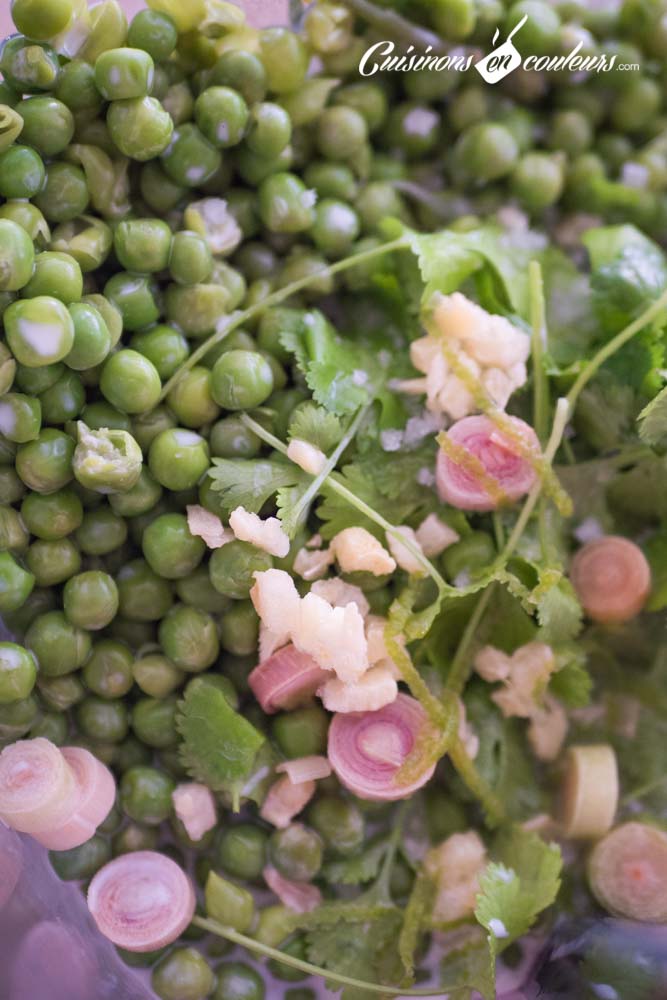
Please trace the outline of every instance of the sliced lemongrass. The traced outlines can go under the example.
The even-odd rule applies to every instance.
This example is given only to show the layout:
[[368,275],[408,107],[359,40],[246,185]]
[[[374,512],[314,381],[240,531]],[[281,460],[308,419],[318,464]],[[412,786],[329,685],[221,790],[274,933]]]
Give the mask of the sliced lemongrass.
[[587,543],[577,551],[570,568],[570,578],[585,611],[590,618],[601,623],[622,623],[635,617],[642,609],[648,597],[651,586],[651,571],[647,560],[640,548],[628,539],[617,536],[603,536]]
[[57,851],[68,850],[81,845],[91,838],[98,827],[107,817],[114,803],[116,794],[116,783],[111,771],[89,751],[79,747],[64,747],[61,751],[74,776],[78,792],[74,813],[60,826],[34,835],[36,840],[48,849]]
[[435,763],[428,764],[407,782],[397,782],[396,777],[415,747],[422,731],[430,724],[427,714],[419,702],[405,694],[399,694],[394,702],[375,712],[335,714],[329,729],[328,756],[334,771],[342,784],[360,798],[377,801],[390,801],[405,798],[428,781],[435,768]]
[[616,756],[611,746],[605,744],[570,747],[567,753],[561,793],[561,821],[566,836],[580,839],[593,839],[603,836],[611,827],[617,810],[619,789]]
[[667,921],[667,833],[639,822],[629,822],[618,827],[606,835],[594,848],[589,860],[588,875],[591,890],[603,907],[612,914],[644,922],[663,923]]
[[89,909],[101,933],[118,946],[134,952],[151,952],[175,941],[190,923],[195,911],[195,895],[191,881],[181,868],[165,855],[150,851],[141,851],[123,855],[110,862],[97,872],[90,884],[87,900]]
[[34,834],[55,829],[63,825],[73,815],[78,799],[78,789],[73,773],[59,748],[44,737],[31,740],[19,741],[5,748],[0,755],[0,815],[8,825],[21,832]]

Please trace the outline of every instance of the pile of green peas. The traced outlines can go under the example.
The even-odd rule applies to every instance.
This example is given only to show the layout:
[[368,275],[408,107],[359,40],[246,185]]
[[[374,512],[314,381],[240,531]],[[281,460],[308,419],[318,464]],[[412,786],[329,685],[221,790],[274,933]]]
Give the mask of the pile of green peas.
[[[329,717],[316,703],[267,719],[249,696],[247,676],[256,663],[259,622],[248,595],[256,570],[292,566],[238,540],[211,553],[188,529],[186,505],[223,512],[207,474],[212,458],[256,458],[264,444],[239,418],[247,410],[282,440],[294,410],[310,396],[279,339],[321,295],[361,293],[373,284],[372,265],[333,277],[325,265],[380,243],[382,220],[391,215],[421,229],[470,225],[512,203],[538,223],[556,227],[582,211],[633,221],[659,233],[667,214],[666,18],[661,1],[626,0],[613,12],[572,0],[439,0],[401,4],[402,16],[455,44],[490,49],[494,30],[508,31],[527,13],[519,44],[523,54],[559,55],[581,42],[583,54],[604,52],[641,68],[590,75],[517,72],[491,88],[472,72],[384,72],[361,77],[358,62],[370,45],[387,36],[382,6],[365,20],[355,15],[355,5],[323,0],[310,4],[300,28],[248,29],[222,4],[155,0],[128,23],[117,0],[104,0],[88,12],[72,0],[11,0],[17,32],[0,49],[0,613],[12,639],[0,643],[0,745],[28,736],[84,745],[114,769],[119,785],[118,803],[96,836],[80,848],[52,855],[62,878],[88,880],[112,855],[156,847],[179,858],[196,847],[196,875],[227,922],[302,957],[304,939],[291,935],[283,906],[256,907],[252,893],[269,862],[286,878],[323,880],[327,861],[356,855],[366,843],[368,814],[382,815],[326,778],[301,820],[274,832],[250,809],[238,818],[221,806],[219,826],[194,845],[173,812],[171,792],[187,776],[178,755],[177,704],[189,684],[214,684],[266,734],[279,754],[291,758],[325,752]],[[190,928],[178,946],[157,955],[124,957],[153,966],[153,989],[165,1000],[262,1000],[266,984],[256,969],[225,957],[227,945]],[[495,552],[491,536],[474,530],[444,552],[440,566],[450,582],[488,565]],[[311,284],[283,305],[271,306],[193,362],[192,355],[233,310],[259,307],[273,292],[310,275]],[[436,788],[428,793],[436,840],[466,824]],[[375,613],[385,613],[393,597],[391,582],[355,575]],[[300,980],[302,974],[272,963],[274,976]],[[309,1000],[308,987],[286,989],[287,1000]],[[397,870],[397,892],[409,892],[410,873]]]

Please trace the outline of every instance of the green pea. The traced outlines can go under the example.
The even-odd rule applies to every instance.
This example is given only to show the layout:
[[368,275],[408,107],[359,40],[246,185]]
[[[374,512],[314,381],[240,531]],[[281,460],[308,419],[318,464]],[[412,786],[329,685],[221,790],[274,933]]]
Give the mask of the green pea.
[[65,305],[54,297],[44,295],[12,303],[5,311],[3,319],[7,341],[16,360],[27,367],[39,367],[59,361],[66,357],[74,344],[74,327],[72,319]]
[[8,629],[15,635],[24,636],[28,628],[38,615],[54,609],[56,604],[55,596],[52,590],[35,588],[28,597],[20,609],[5,613],[3,619]]
[[324,796],[317,799],[310,807],[308,813],[309,822],[321,837],[328,848],[343,856],[353,855],[363,846],[365,835],[365,823],[363,815],[354,803],[342,798],[331,796]]
[[175,513],[162,515],[154,520],[146,529],[143,535],[142,548],[147,562],[156,573],[166,579],[175,579],[189,574],[199,564],[207,547],[202,538],[192,535],[189,529],[187,518],[183,515]]
[[74,113],[84,111],[94,114],[98,112],[102,105],[102,99],[95,85],[94,72],[94,67],[81,58],[75,58],[68,62],[62,67],[54,93],[61,102]]
[[152,280],[148,276],[134,275],[127,272],[119,272],[109,279],[105,286],[104,293],[120,311],[125,329],[132,331],[146,327],[158,320],[160,312],[156,299],[157,288]]
[[405,202],[392,183],[385,181],[374,181],[367,184],[358,195],[355,206],[365,232],[372,232],[376,230],[384,218],[392,216],[405,220],[407,216],[407,210]]
[[4,152],[0,153],[0,195],[5,198],[31,198],[41,190],[45,180],[46,173],[44,164],[38,152],[29,146],[19,145],[14,145]]
[[79,571],[81,567],[81,556],[74,543],[66,538],[55,540],[37,540],[30,547],[26,555],[26,564],[29,570],[34,576],[36,584],[43,587],[54,586],[67,580]]
[[4,505],[19,502],[25,491],[25,486],[14,470],[8,467],[2,467],[0,470],[0,504]]
[[229,87],[215,86],[205,89],[198,97],[194,106],[195,120],[205,137],[215,146],[221,148],[229,148],[237,145],[244,137],[248,121],[249,113],[246,102],[239,92]]
[[134,680],[142,691],[151,698],[159,699],[164,698],[180,687],[186,675],[171,663],[165,656],[155,653],[143,656],[134,662],[132,668]]
[[[157,161],[149,160],[142,168],[140,176],[140,189],[142,198],[150,209],[160,214],[164,214],[174,209],[187,192],[186,188],[176,184],[166,175]],[[179,234],[173,234],[175,238]]]
[[35,654],[39,665],[40,673],[48,678],[59,678],[76,670],[86,661],[92,646],[90,634],[70,623],[62,611],[49,611],[37,616],[28,628],[25,637],[26,646]]
[[159,960],[153,969],[151,983],[153,989],[162,1000],[203,1000],[210,995],[215,983],[215,978],[205,958],[196,949],[180,947],[173,950]]
[[159,640],[165,654],[177,667],[189,672],[197,673],[212,665],[218,656],[219,642],[215,621],[212,616],[195,608],[183,604],[173,607],[159,624]]
[[306,166],[304,173],[304,181],[308,187],[314,189],[320,198],[332,198],[348,202],[353,201],[358,192],[358,185],[354,173],[346,164],[327,161],[316,161]]
[[133,487],[125,492],[109,496],[109,502],[114,513],[123,517],[136,517],[153,509],[162,496],[163,491],[161,486],[155,480],[147,468],[143,465],[139,478]]
[[212,553],[209,565],[210,580],[216,591],[227,597],[235,599],[247,598],[250,590],[254,583],[254,573],[268,570],[274,564],[271,556],[249,543],[237,540],[233,540]]
[[33,654],[23,647],[12,642],[0,642],[0,703],[5,704],[14,702],[28,698],[34,687],[37,674],[37,665]]
[[82,302],[92,305],[99,311],[102,316],[111,336],[112,347],[116,346],[121,337],[123,329],[123,317],[118,307],[102,295],[98,294],[91,294],[83,296]]
[[23,501],[21,508],[21,516],[30,533],[43,540],[54,540],[66,537],[78,528],[83,518],[83,509],[81,501],[74,491],[68,488],[47,494],[30,493]]
[[6,39],[0,48],[0,70],[8,84],[21,93],[26,94],[52,90],[57,84],[60,68],[57,52],[45,42],[37,43],[20,35],[15,35]]
[[161,389],[161,381],[155,366],[145,357],[136,351],[125,349],[112,354],[105,362],[100,380],[100,389],[107,400],[122,412],[131,414],[144,412],[151,409],[157,404]]
[[111,101],[142,97],[147,95],[151,87],[154,68],[153,59],[144,50],[126,47],[106,50],[95,62],[95,84],[105,100]]
[[112,577],[102,571],[92,570],[77,575],[69,579],[64,588],[63,595],[63,605],[66,616],[73,625],[83,629],[96,631],[103,628],[111,622],[117,612],[119,601],[117,587]]
[[219,876],[215,871],[211,871],[206,882],[205,891],[205,904],[207,915],[226,926],[230,926],[242,933],[248,931],[252,924],[254,916],[254,899],[249,891]]
[[555,156],[551,156],[545,153],[536,152],[526,154],[520,159],[511,176],[510,181],[513,190],[521,203],[531,212],[540,212],[552,205],[560,198],[564,185],[564,173],[561,161]]
[[465,173],[476,181],[489,181],[497,179],[508,173],[514,166],[518,157],[518,146],[511,132],[501,124],[481,123],[464,131],[457,142],[455,149],[455,156]]
[[212,372],[212,395],[216,402],[225,409],[232,410],[251,409],[262,404],[273,392],[273,377],[270,365],[264,357],[256,352],[240,350],[232,350],[223,354],[216,363]]
[[122,698],[132,687],[134,681],[133,670],[133,656],[126,644],[110,639],[103,639],[94,644],[91,654],[83,669],[83,679],[88,689],[94,694],[106,699]]
[[144,9],[138,12],[133,18],[129,26],[127,38],[128,44],[134,48],[146,51],[157,62],[165,60],[171,55],[176,46],[178,35],[176,27],[171,17],[161,11]]
[[[0,291],[5,292],[19,290],[27,284],[32,274],[35,256],[32,241],[23,227],[16,222],[6,218],[0,218]],[[7,310],[5,310],[5,324]]]
[[92,431],[101,431],[108,429],[128,432],[132,430],[133,425],[129,417],[119,411],[109,403],[103,400],[98,400],[85,406],[81,415],[81,421]]
[[31,695],[24,699],[14,701],[8,704],[0,704],[0,740],[4,743],[12,742],[24,736],[32,727],[38,716],[39,707],[35,698]]
[[592,145],[594,132],[592,124],[588,116],[579,109],[566,109],[556,112],[551,120],[548,137],[548,146],[554,150],[561,150],[569,155],[574,156],[584,152]]
[[83,421],[79,421],[77,426],[78,430],[78,441],[74,453],[72,467],[77,480],[83,486],[95,492],[105,494],[129,490],[136,484],[141,473],[143,457],[139,446],[131,435],[124,430],[108,429],[91,430]]
[[617,96],[613,103],[611,114],[611,120],[614,127],[622,132],[639,132],[646,127],[653,118],[658,114],[662,101],[662,95],[659,85],[651,78],[638,76]]
[[220,618],[220,644],[226,651],[238,656],[241,656],[256,652],[259,633],[259,621],[251,600],[235,601],[236,602]]
[[66,745],[69,732],[68,720],[64,714],[52,712],[41,712],[30,729],[30,739],[43,738],[47,739],[58,746]]
[[221,314],[233,308],[228,291],[218,283],[211,281],[206,283],[189,286],[169,285],[166,290],[165,299],[165,312],[169,321],[181,328],[187,337],[200,338],[205,337],[213,332]]
[[108,507],[103,505],[83,514],[82,520],[74,535],[76,543],[81,551],[86,555],[95,556],[106,555],[123,545],[127,537],[127,526],[124,520]]
[[168,404],[181,425],[192,428],[196,428],[215,420],[221,411],[212,395],[212,378],[211,373],[206,367],[199,365],[192,368],[183,374],[167,397]]
[[168,176],[177,183],[189,188],[199,186],[211,177],[219,168],[221,161],[221,155],[194,123],[186,122],[174,130],[172,139],[162,155],[162,165]]
[[260,453],[262,445],[260,439],[242,423],[238,417],[231,415],[216,422],[211,429],[209,442],[212,455],[224,458],[254,458]]
[[211,70],[211,82],[217,85],[228,87],[238,91],[249,106],[264,99],[267,87],[267,74],[262,62],[254,53],[238,49],[224,52],[219,58]]
[[11,441],[22,443],[36,439],[41,428],[42,414],[40,400],[19,393],[9,392],[0,398],[0,431]]
[[169,114],[175,126],[180,125],[191,120],[195,105],[195,99],[189,84],[185,81],[179,81],[170,85],[165,96],[162,100],[162,106]]
[[96,835],[78,847],[63,851],[52,851],[49,856],[51,863],[59,878],[66,881],[77,881],[89,878],[93,875],[111,859],[111,848],[105,838]]
[[328,160],[348,160],[356,154],[367,141],[368,135],[368,127],[365,119],[358,111],[351,107],[339,106],[325,109],[320,117],[317,128],[317,145],[321,154]]
[[155,367],[161,380],[165,380],[171,377],[189,355],[189,347],[186,339],[179,329],[163,324],[159,324],[147,330],[136,333],[131,340],[131,348],[145,356]]
[[171,779],[154,768],[138,766],[125,771],[120,784],[120,801],[122,809],[130,819],[148,826],[157,826],[169,816],[172,810],[171,795],[175,788],[175,784]]
[[299,709],[277,716],[272,722],[272,734],[276,742],[284,754],[290,758],[320,754],[326,751],[329,717],[318,705]]
[[269,855],[272,862],[278,870],[285,878],[301,881],[309,881],[316,876],[321,867],[323,855],[323,845],[319,834],[300,823],[293,823],[283,829],[275,830],[269,838]]
[[550,5],[540,0],[518,0],[509,9],[505,23],[505,31],[509,34],[523,17],[527,15],[527,19],[522,29],[522,42],[527,52],[536,55],[548,55],[555,51],[559,42],[560,18],[556,10]]
[[43,422],[49,424],[64,424],[75,419],[80,413],[85,403],[85,389],[81,379],[78,374],[72,371],[66,371],[56,383],[39,396],[41,406]]
[[188,285],[195,285],[207,282],[212,272],[213,262],[211,251],[205,238],[198,233],[184,229],[173,236],[169,261],[169,267],[170,275],[177,284]]
[[217,977],[217,987],[214,996],[214,1000],[264,1000],[266,993],[264,980],[258,971],[244,963],[236,961],[228,961],[218,966],[216,971]]
[[175,589],[178,597],[183,603],[192,605],[211,614],[220,614],[229,607],[229,599],[220,594],[213,586],[211,582],[207,565],[201,565],[187,575],[177,580],[175,584]]
[[22,518],[14,508],[7,506],[0,506],[0,549],[6,549],[15,552],[23,552],[28,547],[29,539],[29,531]]
[[119,612],[130,621],[141,622],[157,621],[168,612],[173,602],[172,590],[168,582],[157,575],[142,558],[131,561],[118,572],[116,579],[119,595]]
[[[23,119],[22,140],[44,157],[53,157],[64,151],[71,141],[74,133],[74,119],[71,110],[61,101],[49,95],[31,97],[21,102],[18,111]],[[45,175],[42,163],[42,182]],[[39,190],[40,184],[35,189],[34,194]]]
[[139,700],[133,708],[131,722],[135,734],[143,743],[158,749],[165,749],[176,745],[178,738],[176,726],[177,700],[169,697],[157,698],[148,697]]
[[136,219],[120,222],[114,232],[114,249],[120,263],[126,270],[146,273],[161,271],[167,267],[169,260],[172,235],[169,226],[160,219]]
[[42,188],[34,197],[34,202],[49,222],[62,223],[70,221],[84,214],[89,204],[90,195],[84,171],[77,165],[56,160],[49,163],[46,170],[46,180]]
[[280,172],[269,175],[259,186],[259,207],[260,217],[270,231],[280,233],[294,233],[310,228],[314,220],[314,207],[315,197],[295,174]]
[[315,211],[315,220],[311,231],[313,239],[318,248],[327,256],[335,258],[345,255],[359,235],[360,229],[360,221],[354,210],[343,202],[330,198],[326,198],[318,202]]
[[322,54],[337,53],[347,49],[352,39],[354,24],[354,17],[344,4],[329,2],[323,2],[314,7],[308,9],[304,22],[304,27],[308,41],[315,51]]
[[166,406],[157,406],[151,411],[133,417],[132,424],[132,431],[144,454],[147,453],[153,441],[162,431],[175,428],[176,420]]
[[97,743],[106,743],[113,744],[121,742],[126,736],[128,731],[128,718],[125,703],[119,700],[108,701],[95,696],[88,696],[77,705],[75,712],[76,721],[81,732],[91,740]]
[[229,874],[237,878],[255,881],[259,879],[266,862],[268,835],[262,828],[248,823],[244,823],[224,829],[221,834],[217,849],[217,859],[222,868]]
[[45,41],[57,35],[66,28],[72,16],[73,8],[73,0],[48,0],[48,4],[42,0],[13,0],[11,7],[11,13],[12,19],[18,31],[35,39]]
[[84,371],[102,363],[109,354],[112,346],[112,338],[103,316],[93,305],[83,302],[75,302],[69,307],[74,329],[74,339],[72,349],[66,357],[65,362],[69,367],[78,371]]
[[112,846],[114,856],[145,850],[155,850],[158,843],[158,830],[130,822],[113,837]]
[[156,480],[166,488],[175,491],[190,489],[196,485],[209,467],[209,455],[208,446],[204,438],[190,430],[178,428],[161,431],[151,443],[149,451],[149,468]]
[[116,147],[125,155],[132,159],[142,162],[150,160],[154,157],[166,152],[174,134],[174,126],[171,116],[154,97],[144,96],[131,99],[114,101],[110,104],[106,119],[110,135]]
[[304,41],[299,35],[285,28],[269,28],[260,32],[260,57],[266,73],[268,90],[279,94],[292,92],[298,89],[305,79],[309,62],[308,50]]

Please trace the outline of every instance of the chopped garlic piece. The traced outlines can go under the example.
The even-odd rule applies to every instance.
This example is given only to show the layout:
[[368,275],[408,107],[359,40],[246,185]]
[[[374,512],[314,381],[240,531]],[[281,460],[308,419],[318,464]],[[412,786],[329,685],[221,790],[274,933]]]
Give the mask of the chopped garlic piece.
[[254,573],[255,583],[250,591],[250,597],[257,613],[265,627],[277,635],[289,634],[294,626],[298,623],[301,599],[290,574],[282,570],[270,569]]
[[212,793],[206,785],[195,782],[189,782],[178,785],[172,793],[172,800],[176,815],[183,824],[189,838],[193,841],[199,841],[210,830],[214,828],[217,822],[216,804]]
[[370,610],[370,605],[362,590],[358,586],[348,583],[337,576],[315,582],[311,588],[311,592],[322,598],[334,607],[344,607],[351,602],[356,605],[361,615],[365,618]]
[[[424,568],[422,564],[409,548],[390,533],[386,533],[387,544],[392,555],[399,567],[410,574],[424,574]],[[407,526],[399,526],[396,530],[420,551],[420,546],[413,529]]]
[[209,197],[191,203],[185,208],[184,221],[186,228],[193,230],[203,237],[209,245],[212,254],[227,256],[233,252],[242,240],[242,232],[235,218],[230,211],[225,200],[217,197]]
[[440,555],[445,549],[460,539],[459,534],[434,513],[428,515],[415,531],[416,539],[425,555],[430,558]]
[[330,547],[340,567],[344,572],[367,571],[378,576],[393,572],[396,568],[396,562],[377,539],[368,531],[361,527],[349,527],[340,532],[331,540]]
[[267,659],[278,649],[285,645],[289,642],[289,632],[275,632],[269,629],[260,620],[259,641],[259,652],[260,662],[264,662]]
[[471,916],[475,912],[476,898],[480,890],[479,879],[485,868],[487,859],[485,846],[477,833],[472,830],[465,833],[455,833],[439,845],[427,852],[424,862],[426,872],[438,886],[433,912],[433,918],[436,922],[451,923]]
[[568,729],[568,721],[566,713],[563,707],[554,697],[546,695],[544,708],[534,713],[531,717],[528,729],[528,739],[537,759],[544,761],[552,761],[557,757],[563,745]]
[[295,558],[293,565],[293,571],[307,581],[317,580],[326,574],[327,570],[335,560],[332,552],[328,549],[309,549],[304,547],[299,550]]
[[[425,392],[427,408],[432,412],[445,414],[455,421],[478,410],[473,386],[478,382],[499,408],[504,409],[512,393],[525,383],[527,376],[525,364],[530,351],[530,337],[504,317],[489,313],[456,291],[450,295],[436,294],[433,299],[432,325],[427,335],[412,342],[410,352],[413,366],[426,377],[399,383],[400,390],[412,393]],[[443,349],[443,341],[456,355],[457,365],[449,363]],[[459,371],[459,365],[468,372],[469,379]]]
[[300,439],[295,438],[290,443],[287,449],[287,457],[296,464],[304,471],[312,475],[318,475],[323,469],[327,461],[327,457],[320,449],[308,442]]
[[492,694],[492,700],[499,706],[506,717],[513,716],[529,718],[541,709],[543,697],[550,677],[555,667],[555,659],[552,649],[544,643],[532,642],[517,649],[510,658],[510,668],[509,675],[504,681],[504,687]]
[[356,605],[351,602],[344,607],[333,607],[321,597],[311,592],[302,599],[300,607],[300,619],[298,628],[292,630],[292,641],[299,650],[312,656],[323,669],[333,670],[342,681],[350,683],[359,679],[368,667],[367,647],[364,631],[364,621]]
[[489,682],[504,680],[509,676],[510,670],[510,657],[500,650],[489,645],[482,648],[477,654],[474,661],[474,667],[477,673],[485,680]]
[[234,536],[233,532],[225,528],[219,517],[199,505],[188,505],[186,508],[188,528],[192,535],[201,537],[209,548],[216,549],[233,540]]
[[283,775],[272,785],[260,809],[260,815],[263,819],[279,829],[285,829],[296,815],[301,812],[316,792],[316,784],[314,780],[293,784],[287,775]]
[[398,694],[398,686],[390,670],[382,665],[368,669],[355,683],[345,683],[337,678],[326,682],[318,692],[326,709],[332,712],[343,712],[376,711],[394,701]]
[[230,525],[236,538],[242,541],[248,542],[276,557],[283,558],[289,553],[290,540],[283,530],[279,519],[272,517],[263,520],[256,514],[247,511],[240,505],[230,515]]

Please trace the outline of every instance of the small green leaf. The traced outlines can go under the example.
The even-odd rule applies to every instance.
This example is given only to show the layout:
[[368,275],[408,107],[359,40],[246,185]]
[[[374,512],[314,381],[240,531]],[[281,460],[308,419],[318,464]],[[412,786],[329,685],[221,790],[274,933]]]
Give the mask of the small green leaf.
[[208,474],[212,480],[212,490],[219,492],[222,506],[230,512],[240,505],[247,510],[255,513],[259,512],[265,503],[281,488],[294,486],[308,482],[309,478],[293,463],[281,461],[277,459],[233,460],[214,458],[213,465]]
[[638,417],[639,425],[639,436],[642,441],[661,452],[667,451],[667,387],[653,398],[641,412]]
[[569,708],[581,708],[589,704],[592,688],[592,679],[586,668],[586,654],[578,644],[568,643],[561,647],[556,647],[554,651],[556,655],[557,669],[550,681],[549,690],[554,695]]
[[361,854],[347,858],[331,861],[325,867],[324,873],[327,881],[334,884],[357,885],[371,881],[378,875],[382,862],[387,852],[389,843],[388,838],[383,837],[364,850]]
[[541,628],[540,639],[548,644],[570,641],[578,635],[583,625],[583,611],[571,583],[565,578],[561,578],[556,584],[548,589],[538,601],[537,610],[537,616]]
[[325,453],[330,452],[341,439],[343,432],[343,428],[339,419],[336,415],[312,403],[304,403],[296,411],[289,425],[288,436],[290,440],[295,439],[305,440],[318,448]]
[[193,777],[215,791],[228,789],[230,785],[242,783],[251,772],[257,752],[264,742],[264,736],[242,716],[234,711],[221,691],[211,685],[197,685],[189,688],[179,706],[176,724],[181,738],[180,755],[185,767]]
[[470,939],[462,946],[457,947],[446,954],[440,965],[443,992],[447,994],[448,1000],[472,1000],[478,993],[486,1000],[495,1000],[495,963],[491,956],[486,939],[477,928],[476,933],[471,933]]

